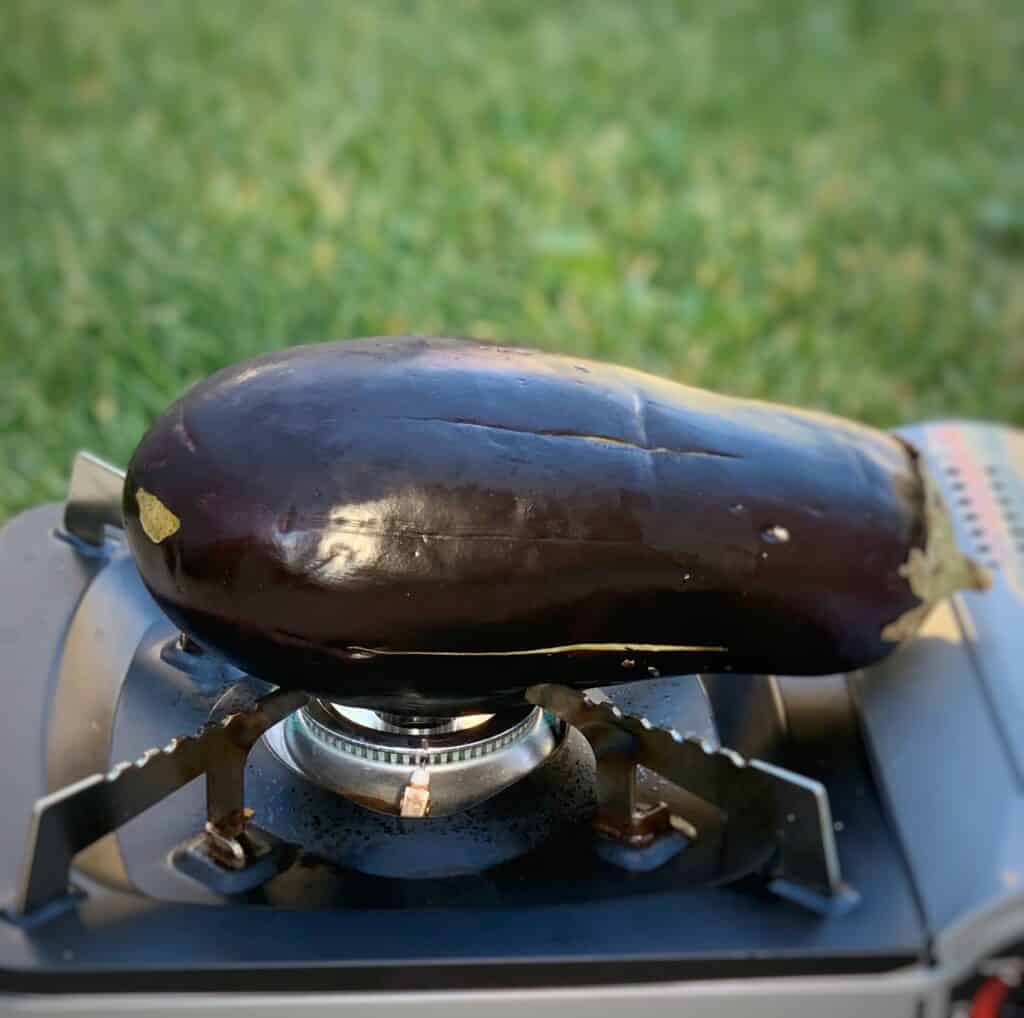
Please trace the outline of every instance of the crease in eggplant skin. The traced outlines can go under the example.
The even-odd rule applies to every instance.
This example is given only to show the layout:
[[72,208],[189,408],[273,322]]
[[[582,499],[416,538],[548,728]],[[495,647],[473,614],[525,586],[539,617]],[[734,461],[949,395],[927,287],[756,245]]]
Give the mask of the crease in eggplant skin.
[[382,648],[352,646],[345,649],[355,654],[363,654],[373,656],[461,657],[472,657],[482,659],[497,657],[524,657],[587,653],[615,654],[620,655],[640,652],[657,654],[678,653],[727,653],[729,648],[718,646],[640,644],[612,644],[591,643],[587,644],[573,644],[555,647],[539,647],[511,650],[472,651],[442,650],[425,651],[421,650],[394,650]]
[[[155,422],[128,464],[124,504],[127,536],[146,586],[176,625],[254,675],[349,702],[423,713],[483,708],[521,696],[526,686],[543,680],[586,687],[690,671],[830,674],[868,665],[894,649],[882,631],[923,604],[906,567],[927,544],[922,481],[910,450],[890,435],[821,414],[705,393],[628,369],[475,342],[412,337],[334,343],[284,350],[226,369],[197,385]],[[185,525],[156,545],[144,535],[136,491],[141,488],[188,512]]]
[[515,428],[490,424],[483,422],[457,418],[431,417],[403,417],[386,418],[386,419],[448,424],[499,431],[508,431],[540,437],[561,438],[618,445],[648,454],[664,454],[706,456],[726,458],[742,458],[739,453],[699,448],[675,448],[660,446],[651,446],[638,442],[604,435],[586,434],[564,431],[524,428]]

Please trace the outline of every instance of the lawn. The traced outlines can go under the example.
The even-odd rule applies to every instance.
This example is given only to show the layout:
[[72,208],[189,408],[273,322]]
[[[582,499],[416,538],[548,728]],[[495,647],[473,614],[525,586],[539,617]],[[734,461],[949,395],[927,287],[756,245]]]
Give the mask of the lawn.
[[632,364],[697,385],[825,408],[882,425],[954,413],[1024,422],[1024,7],[1016,0],[636,3],[475,2],[73,2],[6,0],[2,11],[0,181],[4,227],[0,236],[0,516],[63,492],[70,455],[82,446],[123,464],[150,419],[191,382],[228,362],[272,347],[326,338],[405,332],[461,334],[508,339]]

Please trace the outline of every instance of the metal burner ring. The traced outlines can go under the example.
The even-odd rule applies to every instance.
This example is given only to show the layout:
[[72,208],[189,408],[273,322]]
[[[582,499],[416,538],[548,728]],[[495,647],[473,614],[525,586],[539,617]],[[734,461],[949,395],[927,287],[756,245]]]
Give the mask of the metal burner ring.
[[448,725],[434,725],[430,735],[380,719],[372,712],[316,700],[267,733],[265,739],[269,748],[285,765],[324,788],[330,789],[376,811],[408,817],[437,817],[461,811],[492,796],[531,771],[555,749],[562,739],[564,726],[550,714],[529,705],[496,714],[452,719]]

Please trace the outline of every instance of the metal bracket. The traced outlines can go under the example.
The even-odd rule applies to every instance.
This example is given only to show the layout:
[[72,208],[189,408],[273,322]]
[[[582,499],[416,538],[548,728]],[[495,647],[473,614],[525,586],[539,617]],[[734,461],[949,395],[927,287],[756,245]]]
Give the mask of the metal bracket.
[[[598,832],[646,850],[652,841],[646,836],[653,813],[642,809],[636,799],[636,767],[643,766],[724,812],[732,844],[775,843],[770,889],[808,907],[829,912],[845,909],[857,900],[855,893],[842,882],[827,792],[819,782],[761,761],[744,759],[738,753],[671,730],[657,729],[645,718],[630,717],[609,702],[599,702],[569,687],[547,684],[530,687],[525,696],[580,730],[594,748],[598,781]],[[687,819],[669,817],[665,830],[686,831]]]
[[236,870],[246,865],[245,825],[251,814],[244,806],[244,771],[249,751],[266,730],[306,703],[306,694],[276,690],[260,700],[251,710],[235,713],[188,736],[177,737],[165,746],[149,750],[134,762],[121,763],[105,773],[93,775],[36,801],[27,838],[19,894],[8,916],[17,921],[32,917],[70,895],[69,874],[73,856],[204,773],[207,778],[207,831],[218,863]]
[[86,450],[77,452],[73,461],[64,518],[64,529],[67,534],[94,548],[101,548],[105,542],[105,529],[107,525],[122,529],[123,523],[121,505],[125,473]]

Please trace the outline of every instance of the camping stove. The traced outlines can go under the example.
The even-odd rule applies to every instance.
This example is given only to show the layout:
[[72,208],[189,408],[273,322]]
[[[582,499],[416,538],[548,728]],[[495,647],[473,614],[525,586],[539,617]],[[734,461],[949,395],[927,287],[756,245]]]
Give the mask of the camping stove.
[[1024,432],[979,423],[941,422],[909,429],[955,513],[958,539],[994,573],[990,592],[960,594],[936,608],[919,636],[868,672],[822,678],[637,675],[634,683],[582,693],[557,685],[533,685],[523,702],[492,713],[439,717],[395,714],[276,688],[238,670],[177,631],[146,591],[120,533],[121,473],[88,453],[75,459],[67,503],[39,506],[11,520],[0,534],[0,660],[6,712],[0,784],[0,1013],[300,1013],[467,1014],[480,1012],[592,1013],[597,1004],[649,1013],[927,1016],[1020,1014],[1019,959],[1024,952],[1024,532]]

